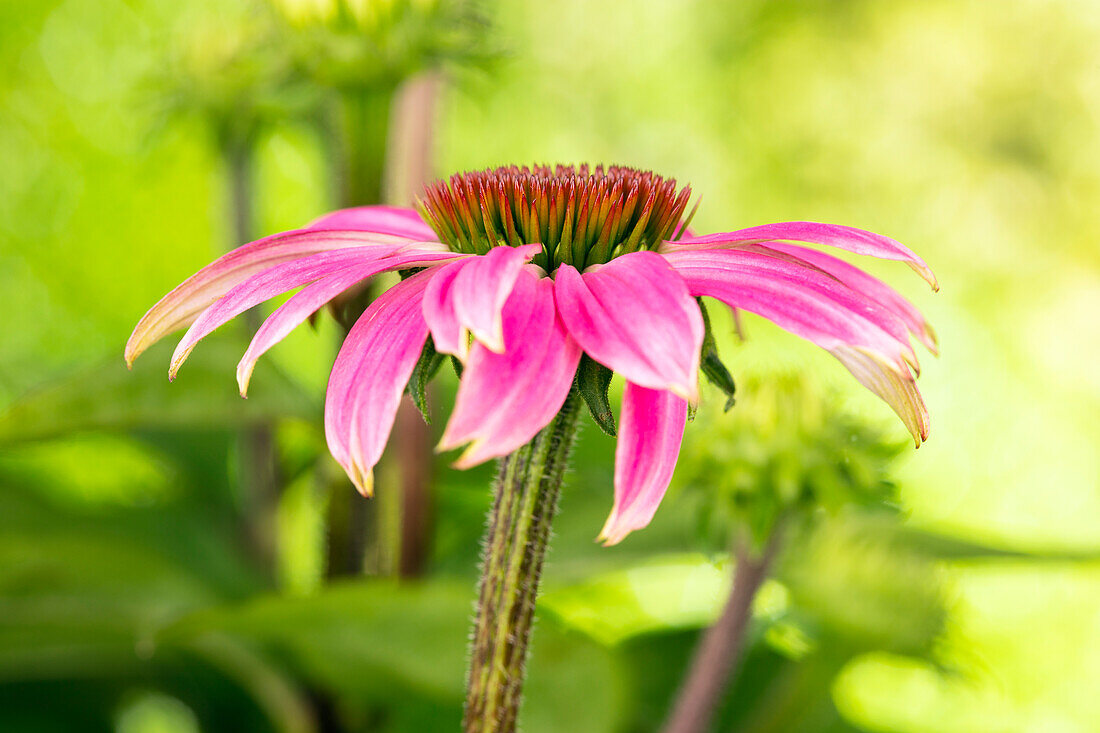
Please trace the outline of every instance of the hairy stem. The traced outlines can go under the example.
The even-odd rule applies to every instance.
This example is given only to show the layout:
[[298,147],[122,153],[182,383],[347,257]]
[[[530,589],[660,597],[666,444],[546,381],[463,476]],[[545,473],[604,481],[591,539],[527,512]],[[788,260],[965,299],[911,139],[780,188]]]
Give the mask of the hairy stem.
[[738,542],[736,553],[736,560],[731,591],[721,617],[706,633],[696,649],[689,672],[662,733],[702,733],[707,730],[720,699],[729,682],[743,649],[745,634],[751,614],[752,601],[765,578],[778,546],[778,530],[774,530],[762,554],[754,554],[747,541]]
[[525,446],[501,460],[486,532],[477,613],[472,638],[464,724],[464,733],[511,733],[515,731],[521,702],[527,655],[541,573],[568,458],[577,432],[580,399],[572,392],[556,418]]

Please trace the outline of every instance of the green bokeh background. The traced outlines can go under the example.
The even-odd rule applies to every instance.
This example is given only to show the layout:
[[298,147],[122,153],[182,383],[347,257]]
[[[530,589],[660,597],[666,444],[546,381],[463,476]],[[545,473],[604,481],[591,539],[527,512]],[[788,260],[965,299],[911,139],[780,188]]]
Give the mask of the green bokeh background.
[[[744,686],[765,677],[799,645],[758,641],[739,692],[772,712],[727,716],[735,730],[1028,731],[1076,733],[1100,728],[1100,370],[1100,4],[1081,1],[794,0],[595,2],[566,1],[485,3],[502,56],[491,67],[447,87],[438,112],[438,173],[515,162],[607,162],[650,168],[691,184],[703,201],[694,225],[704,232],[796,219],[843,223],[885,233],[919,251],[940,277],[936,295],[900,264],[869,264],[919,304],[941,336],[941,358],[924,357],[921,387],[932,414],[932,439],[918,451],[903,450],[894,474],[906,528],[985,549],[936,559],[911,581],[942,586],[947,616],[928,652],[858,645],[800,679],[836,707],[828,725],[783,722],[792,705]],[[240,510],[223,434],[250,409],[282,415],[288,455],[317,449],[319,405],[336,329],[300,330],[278,347],[253,383],[271,396],[254,409],[235,400],[230,357],[187,366],[175,386],[158,382],[167,354],[155,351],[127,378],[120,353],[134,321],[168,289],[221,251],[229,239],[222,167],[200,122],[160,119],[155,99],[167,40],[213,18],[239,18],[237,4],[154,0],[3,0],[0,5],[0,411],[0,729],[67,731],[73,709],[95,730],[272,729],[271,718],[293,722],[318,690],[365,703],[337,713],[362,730],[444,730],[460,700],[463,644],[488,471],[441,475],[431,581],[398,588],[367,580],[317,592],[305,549],[319,532],[309,485],[290,484],[280,510],[287,565],[278,591],[249,567],[233,524]],[[528,730],[655,730],[645,699],[670,694],[694,634],[721,602],[721,578],[668,503],[652,529],[608,550],[591,544],[610,502],[611,444],[590,430],[565,499],[548,577],[549,618],[538,627]],[[294,228],[331,207],[322,145],[305,123],[287,120],[259,140],[257,201],[262,232]],[[829,356],[750,316],[743,345],[723,329],[723,352],[734,376],[804,368],[851,413],[903,441],[902,427]],[[691,575],[676,562],[697,572],[678,609],[637,610]],[[612,627],[586,625],[584,604],[620,600],[594,612]],[[782,606],[789,588],[778,583],[763,595]],[[140,410],[172,415],[176,423],[156,426]]]

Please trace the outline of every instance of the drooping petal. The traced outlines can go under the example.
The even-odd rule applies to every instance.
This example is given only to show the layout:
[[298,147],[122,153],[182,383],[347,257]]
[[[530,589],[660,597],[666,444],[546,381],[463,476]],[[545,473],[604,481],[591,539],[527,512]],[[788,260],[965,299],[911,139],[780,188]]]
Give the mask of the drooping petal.
[[541,251],[541,245],[534,244],[517,247],[500,246],[493,248],[485,255],[465,259],[446,268],[429,286],[425,295],[424,310],[438,352],[453,354],[464,360],[468,351],[467,333],[493,351],[503,352],[505,348],[501,311],[523,266]]
[[456,254],[445,251],[431,251],[407,244],[401,247],[379,246],[353,248],[319,253],[279,264],[264,270],[234,287],[202,312],[193,322],[174,352],[168,376],[173,378],[197,342],[217,328],[248,309],[282,293],[353,265],[375,262],[389,262],[379,271],[424,265],[454,258]]
[[744,249],[723,250],[686,250],[663,255],[685,281],[692,295],[714,297],[733,307],[757,313],[789,331],[828,349],[848,345],[866,348],[881,355],[900,370],[917,361],[909,342],[907,329],[900,319],[881,305],[845,285],[834,277],[812,266]]
[[846,285],[881,304],[901,319],[912,334],[934,354],[938,353],[936,336],[931,326],[916,307],[887,284],[854,265],[826,253],[798,245],[773,242],[768,244],[748,245],[748,249],[798,258],[834,276]]
[[467,359],[453,412],[439,446],[442,451],[471,443],[455,464],[458,468],[466,468],[513,451],[531,440],[560,410],[569,392],[581,355],[581,348],[568,334],[556,312],[552,281],[539,277],[530,270],[522,270],[503,309],[503,334],[507,349],[498,354],[481,343],[474,343]]
[[366,263],[361,262],[331,274],[305,287],[272,313],[258,329],[237,369],[237,378],[242,396],[246,394],[250,378],[256,362],[260,356],[284,338],[311,315],[339,294],[356,284],[379,273],[407,267],[412,263],[423,264],[424,254],[415,253],[411,254],[399,254]]
[[344,468],[361,494],[370,495],[373,487],[372,470],[381,455],[393,425],[402,395],[428,335],[428,328],[421,312],[423,291],[436,271],[429,269],[418,273],[399,283],[374,300],[348,333],[334,364],[327,387],[325,409],[325,433],[330,452]]
[[306,229],[315,230],[355,230],[400,236],[422,241],[433,241],[437,239],[436,235],[414,209],[399,207],[375,205],[342,209],[331,212],[311,222]]
[[562,319],[570,333],[590,356],[638,385],[652,389],[666,389],[694,402],[697,396],[697,377],[704,326],[699,309],[683,280],[661,255],[646,250],[621,256],[582,274],[570,265],[561,265],[555,273],[555,296]]
[[687,415],[687,401],[669,392],[641,387],[628,381],[624,390],[615,459],[615,499],[613,508],[598,538],[607,545],[617,544],[631,532],[649,524],[670,483],[679,453]]
[[938,291],[937,280],[926,262],[910,249],[890,238],[863,230],[850,227],[810,222],[785,222],[764,225],[725,233],[719,233],[662,243],[659,252],[666,253],[690,249],[726,247],[782,240],[803,242],[831,246],[847,250],[857,254],[906,262]]
[[[395,250],[410,243],[406,237],[357,231],[321,231],[302,229],[270,236],[244,245],[224,255],[189,278],[170,292],[148,311],[136,326],[126,346],[125,357],[129,365],[147,348],[164,336],[189,324],[203,310],[234,287],[256,274],[275,265],[318,253],[348,248],[370,246]],[[426,249],[446,249],[441,245],[422,245]]]
[[745,249],[681,251],[664,255],[683,277],[693,295],[714,297],[732,306],[757,313],[789,331],[825,348],[839,358],[861,383],[890,404],[918,442],[928,434],[928,417],[908,367],[915,361],[903,322],[877,302],[845,285],[841,281],[811,265]]
[[882,399],[894,410],[912,436],[917,447],[929,437],[930,418],[924,401],[911,375],[897,371],[875,354],[857,348],[841,346],[830,350],[855,377],[860,383]]

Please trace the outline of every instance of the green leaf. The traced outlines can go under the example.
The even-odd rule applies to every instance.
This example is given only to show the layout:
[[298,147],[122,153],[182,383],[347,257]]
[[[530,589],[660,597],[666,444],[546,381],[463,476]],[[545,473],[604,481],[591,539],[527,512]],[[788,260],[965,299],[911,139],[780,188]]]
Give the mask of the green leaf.
[[82,431],[163,428],[203,429],[247,426],[286,416],[316,422],[319,417],[319,405],[299,385],[266,360],[258,363],[248,400],[241,400],[234,381],[235,366],[244,348],[237,339],[209,338],[197,347],[173,384],[165,377],[172,345],[159,345],[143,356],[129,373],[120,355],[92,368],[77,371],[26,395],[0,414],[0,444],[48,439]]
[[439,353],[435,350],[433,340],[429,337],[425,344],[406,387],[406,391],[413,400],[426,423],[431,424],[431,420],[428,407],[426,392],[427,385],[438,371],[444,359],[444,355]]
[[[642,635],[674,629],[695,629],[710,625],[719,615],[729,592],[731,573],[728,557],[715,561],[700,554],[674,554],[654,557],[624,569],[603,573],[581,583],[547,592],[539,603],[564,625],[581,632],[605,646],[615,646]],[[783,592],[775,583],[767,582],[759,592],[754,607],[757,617],[774,617],[783,609]]]
[[607,434],[614,437],[616,433],[616,422],[609,402],[608,391],[613,372],[609,369],[586,355],[582,355],[576,377],[576,384],[589,409],[594,422]]
[[214,591],[199,577],[152,546],[108,533],[66,529],[25,531],[5,529],[0,539],[0,680],[7,681],[69,675],[101,674],[139,666],[144,633],[166,619],[216,599]]
[[701,351],[701,361],[700,366],[703,373],[711,383],[724,392],[728,398],[723,409],[727,411],[734,406],[736,387],[732,376],[720,358],[717,350],[717,346],[708,314],[705,306],[701,298],[697,298],[705,327],[705,333]]
[[302,673],[327,687],[355,695],[383,698],[387,693],[412,692],[434,697],[461,701],[471,590],[465,583],[428,583],[409,587],[388,582],[365,582],[328,587],[310,597],[264,596],[238,606],[199,610],[164,631],[161,643],[188,643],[209,633],[226,634],[247,642],[258,643],[291,659]]
[[[158,637],[161,644],[189,648],[206,637],[228,638],[286,662],[297,678],[308,681],[311,689],[332,690],[346,703],[392,707],[397,722],[391,730],[437,730],[458,727],[464,693],[467,636],[473,587],[463,582],[433,580],[411,585],[379,580],[332,585],[307,598],[270,595],[236,606],[198,610],[168,628]],[[521,728],[531,733],[550,733],[564,729],[607,731],[616,730],[615,669],[610,654],[579,635],[566,633],[551,623],[539,623],[535,635],[526,700],[521,715]],[[408,709],[423,708],[433,711],[431,722],[406,720]],[[583,698],[586,705],[571,704]]]

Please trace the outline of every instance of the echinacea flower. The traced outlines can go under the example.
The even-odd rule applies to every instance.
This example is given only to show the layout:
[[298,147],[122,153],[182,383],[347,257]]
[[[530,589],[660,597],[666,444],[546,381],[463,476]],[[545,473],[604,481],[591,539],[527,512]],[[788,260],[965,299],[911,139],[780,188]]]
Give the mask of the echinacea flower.
[[538,166],[459,174],[428,187],[417,210],[376,206],[335,211],[302,229],[271,236],[239,247],[198,272],[158,302],[138,324],[125,350],[128,363],[165,334],[190,325],[171,362],[172,378],[198,340],[229,320],[271,297],[302,287],[262,324],[237,369],[242,396],[257,359],[299,324],[344,291],[382,272],[399,271],[406,277],[375,300],[351,328],[332,369],[326,396],[325,431],[330,450],[364,496],[372,492],[372,470],[382,454],[402,396],[426,346],[459,359],[464,366],[455,405],[439,448],[467,447],[455,465],[464,468],[510,453],[529,441],[556,416],[573,386],[583,354],[625,378],[615,459],[614,506],[600,537],[610,545],[649,523],[671,480],[691,402],[698,399],[698,375],[706,331],[700,296],[759,315],[831,352],[868,388],[894,408],[918,445],[928,436],[928,413],[914,382],[918,364],[909,335],[935,351],[935,335],[919,312],[886,284],[839,258],[792,242],[817,244],[908,264],[936,288],[934,277],[922,258],[892,239],[850,227],[804,222],[779,223],[697,237],[687,230],[690,190],[652,173],[617,167]]

